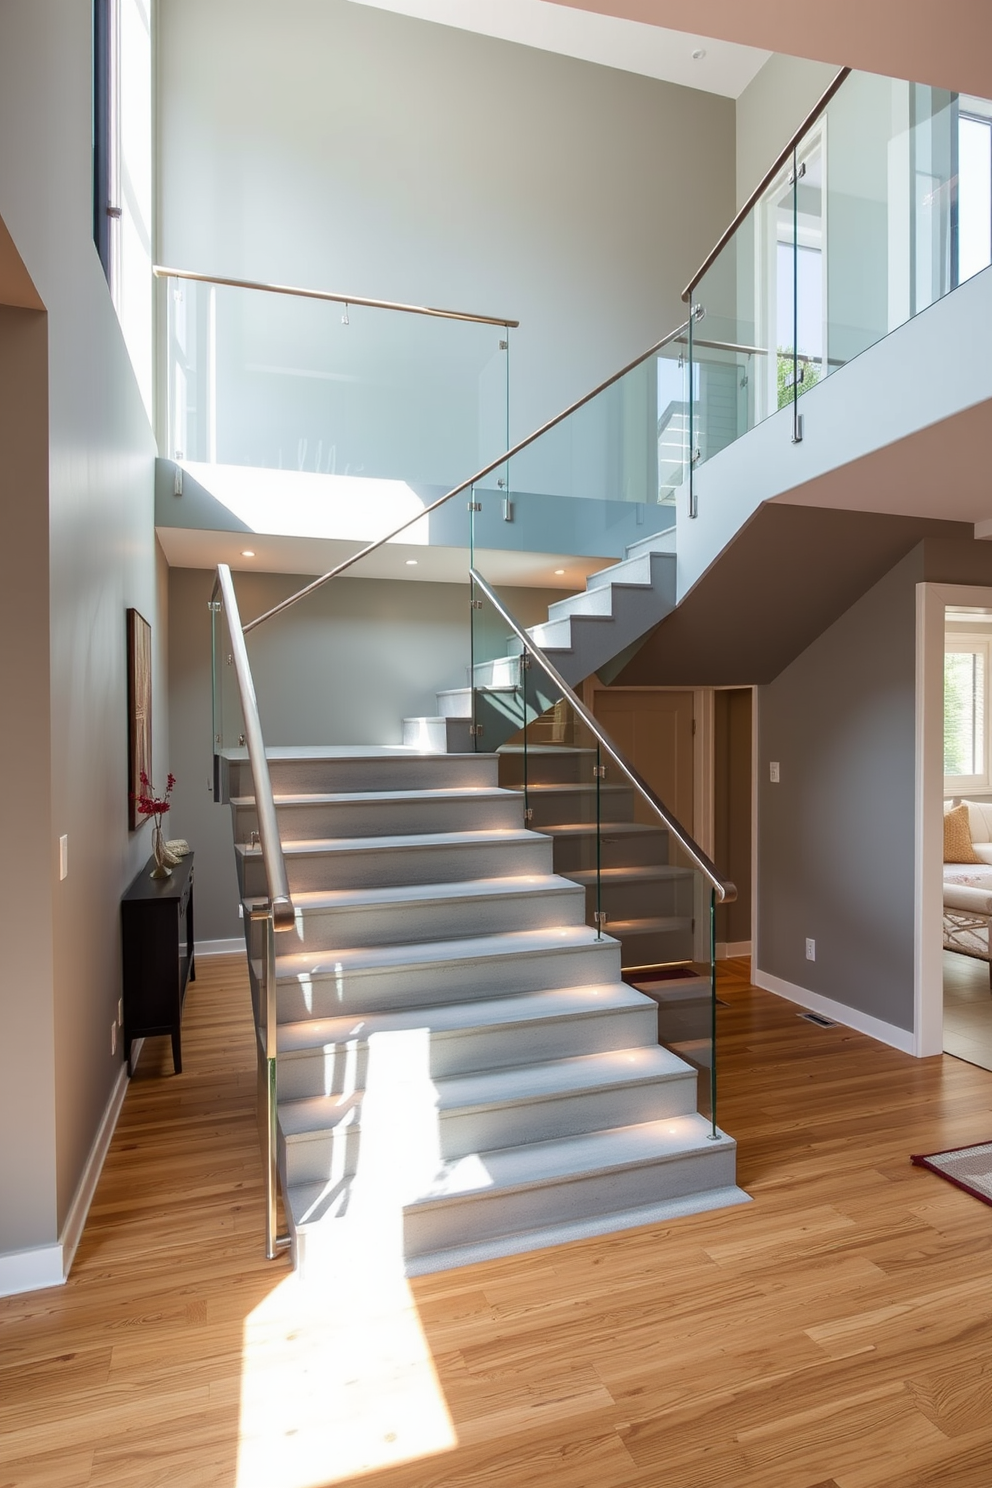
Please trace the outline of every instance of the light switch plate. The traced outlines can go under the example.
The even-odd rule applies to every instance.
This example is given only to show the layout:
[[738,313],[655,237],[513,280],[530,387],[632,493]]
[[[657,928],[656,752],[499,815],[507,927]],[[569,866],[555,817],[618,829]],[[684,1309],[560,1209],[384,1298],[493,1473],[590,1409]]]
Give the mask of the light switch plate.
[[68,869],[68,836],[66,834],[59,837],[59,876],[61,881],[67,879]]
[[769,763],[770,779],[770,783],[780,783],[780,762],[774,761]]

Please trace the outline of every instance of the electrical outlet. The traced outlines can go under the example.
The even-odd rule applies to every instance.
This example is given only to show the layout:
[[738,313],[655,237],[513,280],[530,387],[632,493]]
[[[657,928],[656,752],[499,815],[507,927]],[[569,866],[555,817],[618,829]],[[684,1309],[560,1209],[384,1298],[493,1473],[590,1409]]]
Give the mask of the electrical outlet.
[[117,1014],[117,1023],[120,1028],[123,1024],[123,1000],[121,997],[118,1001]]
[[814,938],[806,938],[805,944],[805,948],[806,959],[812,962],[816,960],[816,947]]
[[59,837],[59,876],[61,881],[67,879],[68,869],[68,836],[66,834]]
[[117,1045],[117,1022],[113,1021],[111,1027],[111,1054],[113,1057],[116,1053]]
[[776,761],[769,764],[770,778],[771,783],[780,783],[780,763]]

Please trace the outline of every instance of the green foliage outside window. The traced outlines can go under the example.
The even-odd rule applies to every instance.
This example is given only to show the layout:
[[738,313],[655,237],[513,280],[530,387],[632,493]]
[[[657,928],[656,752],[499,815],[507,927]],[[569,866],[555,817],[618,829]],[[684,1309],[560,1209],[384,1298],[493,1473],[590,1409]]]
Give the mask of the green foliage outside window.
[[[792,382],[794,364],[792,350],[779,347],[777,367],[777,408],[782,409],[792,402],[793,395]],[[799,366],[803,374],[799,387],[799,396],[818,383],[821,377],[821,369],[812,362],[800,362]]]

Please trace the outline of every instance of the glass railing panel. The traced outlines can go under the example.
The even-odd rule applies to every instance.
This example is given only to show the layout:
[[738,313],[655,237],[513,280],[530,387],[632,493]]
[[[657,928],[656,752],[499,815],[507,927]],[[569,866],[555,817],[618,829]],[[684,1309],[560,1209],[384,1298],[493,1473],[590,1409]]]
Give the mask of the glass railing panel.
[[691,347],[691,442],[693,462],[700,465],[790,401],[794,334],[794,312],[791,280],[795,221],[791,168],[786,168],[769,191],[764,201],[745,219],[693,291],[689,336]]
[[[684,369],[686,345],[673,342],[643,360],[512,459],[507,475],[509,491],[516,501],[529,496],[590,501],[614,506],[623,503],[644,507],[646,521],[656,506],[673,507],[675,491],[682,482],[686,439],[686,375]],[[575,509],[572,521],[591,521],[591,513]]]
[[[313,475],[399,481],[428,487],[449,488],[508,448],[509,329],[502,326],[351,305],[178,279],[167,279],[167,454],[176,460],[269,468]],[[363,500],[362,486],[354,486],[352,501]]]
[[825,262],[824,338],[827,373],[834,371],[945,295],[960,281],[959,208],[966,208],[973,189],[958,176],[959,108],[957,97],[947,91],[863,73],[852,74],[812,131],[826,164],[823,232],[819,243]]
[[694,465],[700,465],[771,414],[793,405],[818,383],[992,263],[992,102],[873,74],[852,72],[842,83],[691,292],[690,444]]

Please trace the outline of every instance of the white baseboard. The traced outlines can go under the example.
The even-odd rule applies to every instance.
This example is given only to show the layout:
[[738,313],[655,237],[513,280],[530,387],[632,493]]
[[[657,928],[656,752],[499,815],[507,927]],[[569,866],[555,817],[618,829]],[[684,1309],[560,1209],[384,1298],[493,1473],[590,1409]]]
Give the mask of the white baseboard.
[[194,946],[194,957],[206,957],[245,953],[245,941],[243,935],[227,939],[222,939],[195,941]]
[[59,1243],[0,1255],[0,1297],[9,1296],[60,1285],[65,1281],[62,1262],[62,1248]]
[[756,968],[752,972],[752,984],[797,1004],[804,1009],[822,1014],[834,1021],[908,1054],[915,1055],[917,1051],[914,1032],[900,1028]]
[[68,1276],[123,1103],[128,1083],[127,1064],[122,1063],[67,1215],[60,1238],[63,1261],[63,1278]]
[[67,1279],[118,1119],[128,1084],[127,1067],[122,1063],[88,1156],[57,1243],[0,1255],[0,1297],[61,1285]]
[[739,957],[749,957],[752,953],[752,942],[748,940],[739,942],[716,942],[716,959],[721,960]]

